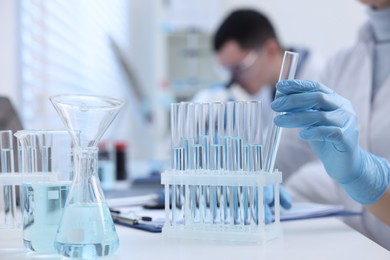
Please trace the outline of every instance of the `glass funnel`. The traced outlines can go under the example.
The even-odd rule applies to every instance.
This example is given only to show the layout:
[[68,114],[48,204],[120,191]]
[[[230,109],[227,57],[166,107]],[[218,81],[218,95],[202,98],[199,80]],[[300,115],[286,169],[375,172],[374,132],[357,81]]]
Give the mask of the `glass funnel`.
[[[97,145],[101,137],[114,119],[123,105],[122,101],[111,98],[98,96],[66,95],[52,96],[50,99],[57,112],[67,128],[75,144],[74,154],[75,166],[75,174],[65,206],[55,240],[55,247],[57,252],[62,255],[67,257],[90,258],[112,254],[118,247],[119,241],[116,230],[103,194],[98,176],[97,168],[98,162],[98,150]],[[74,135],[78,132],[78,136]]]

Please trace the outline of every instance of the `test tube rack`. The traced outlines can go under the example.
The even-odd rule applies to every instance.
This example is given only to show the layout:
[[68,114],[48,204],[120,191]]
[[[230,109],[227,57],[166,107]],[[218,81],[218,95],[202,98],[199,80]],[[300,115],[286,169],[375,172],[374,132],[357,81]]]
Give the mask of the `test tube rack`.
[[[282,173],[276,170],[272,174],[262,171],[255,172],[251,171],[201,170],[169,170],[161,174],[161,182],[165,188],[165,224],[163,228],[163,233],[166,237],[177,238],[223,241],[263,243],[282,236],[282,230],[280,222],[279,186],[282,181]],[[274,220],[270,223],[265,223],[264,200],[264,188],[272,186],[275,200],[274,211]]]
[[[175,103],[171,105],[171,143],[172,153],[171,157],[172,169],[162,174],[162,182],[165,186],[165,206],[166,222],[162,232],[169,237],[188,238],[244,242],[264,242],[277,237],[281,235],[280,220],[279,185],[283,179],[281,173],[264,167],[264,128],[261,116],[261,101],[239,101],[233,102],[196,103],[189,102]],[[274,220],[270,222],[271,213],[269,207],[265,207],[265,203],[270,203],[270,199],[275,201],[274,210]]]

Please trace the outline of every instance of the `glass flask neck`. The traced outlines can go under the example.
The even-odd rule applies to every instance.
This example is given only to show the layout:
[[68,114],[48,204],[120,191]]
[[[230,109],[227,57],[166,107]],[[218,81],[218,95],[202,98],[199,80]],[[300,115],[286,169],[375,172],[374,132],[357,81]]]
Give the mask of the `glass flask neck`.
[[93,147],[81,148],[77,147],[79,148],[74,148],[74,156],[75,174],[70,194],[74,195],[70,199],[69,203],[103,203],[105,202],[103,193],[98,176],[98,147]]

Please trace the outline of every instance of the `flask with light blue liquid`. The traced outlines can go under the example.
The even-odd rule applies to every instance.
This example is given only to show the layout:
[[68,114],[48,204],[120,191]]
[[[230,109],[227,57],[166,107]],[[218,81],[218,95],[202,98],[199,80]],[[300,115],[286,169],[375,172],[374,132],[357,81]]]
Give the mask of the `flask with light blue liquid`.
[[102,136],[118,113],[120,109],[123,105],[122,101],[112,98],[100,96],[72,95],[60,95],[49,98],[60,117],[67,128],[73,140],[74,146],[73,152],[74,158],[75,173],[59,225],[54,244],[56,251],[61,255],[66,257],[85,258],[93,258],[105,256],[113,254],[119,246],[119,240],[111,215],[107,206],[98,176],[98,144]]

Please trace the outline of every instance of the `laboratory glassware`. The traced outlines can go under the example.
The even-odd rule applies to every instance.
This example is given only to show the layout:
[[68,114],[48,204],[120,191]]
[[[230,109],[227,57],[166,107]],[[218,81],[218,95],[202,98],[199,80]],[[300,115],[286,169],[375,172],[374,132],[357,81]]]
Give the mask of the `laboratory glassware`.
[[[21,205],[23,229],[23,239],[24,245],[28,250],[43,254],[55,254],[54,241],[70,186],[73,175],[72,148],[72,140],[66,130],[22,130],[15,133],[19,144],[19,158],[21,169],[23,175],[21,189]],[[41,181],[34,180],[30,176],[42,176]]]
[[[55,240],[55,247],[58,253],[66,257],[93,258],[112,254],[119,247],[119,239],[116,232],[115,227],[103,194],[98,176],[98,150],[97,146],[101,137],[117,115],[120,109],[123,105],[123,102],[117,99],[100,96],[76,95],[60,95],[49,98],[72,137],[75,147],[73,151],[74,155],[75,174],[65,206]],[[80,138],[75,137],[77,132]]]
[[[269,173],[273,173],[275,161],[278,149],[281,136],[282,130],[279,126],[275,125],[272,120],[271,128],[268,130],[267,139],[265,145],[265,156],[266,154],[265,163],[265,171]],[[289,51],[285,51],[278,81],[285,80],[290,80],[295,78],[295,75],[299,57],[299,54],[294,52]],[[276,112],[274,112],[272,118],[272,119],[279,114]],[[278,95],[278,92],[275,94]]]
[[[195,141],[194,150],[195,170],[207,170],[209,166],[208,156],[209,152],[209,139],[207,131],[208,131],[209,103],[194,103],[194,131]],[[195,206],[195,210],[194,223],[202,223],[206,220],[207,206],[206,208],[207,198],[207,188],[203,186],[196,186],[195,191],[195,198],[193,198],[193,203]]]
[[[187,139],[185,130],[187,107],[187,102],[172,104],[171,109],[171,135],[172,157],[172,168],[178,172],[183,172],[188,166],[188,149],[186,145]],[[175,224],[176,222],[181,223],[184,219],[184,190],[182,185],[171,185],[171,189],[172,197],[171,195],[172,215],[172,223]]]
[[[226,122],[226,103],[219,102],[215,102],[210,104],[209,130],[210,148],[210,160],[210,170],[221,173],[227,165],[226,156],[225,142]],[[210,186],[209,189],[210,213],[210,221],[208,222],[215,224],[223,222],[228,222],[229,220],[226,196],[226,187],[218,186]]]
[[172,154],[172,170],[168,170],[162,174],[161,182],[165,185],[165,208],[166,222],[162,232],[169,237],[219,240],[264,242],[277,237],[281,235],[279,202],[275,201],[275,221],[270,223],[266,222],[264,211],[264,188],[271,184],[274,188],[274,196],[278,201],[278,188],[282,178],[281,172],[274,171],[270,174],[264,171],[263,154],[264,140],[261,113],[261,102],[257,101],[250,102],[194,103],[184,103],[172,104],[171,108]]
[[[0,228],[13,228],[17,226],[15,213],[16,209],[15,185],[0,184]],[[12,132],[11,130],[0,131],[0,150],[1,154],[0,165],[0,174],[14,174],[14,156]]]

